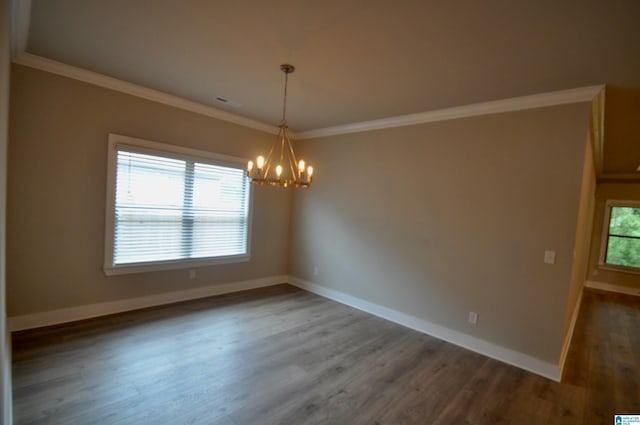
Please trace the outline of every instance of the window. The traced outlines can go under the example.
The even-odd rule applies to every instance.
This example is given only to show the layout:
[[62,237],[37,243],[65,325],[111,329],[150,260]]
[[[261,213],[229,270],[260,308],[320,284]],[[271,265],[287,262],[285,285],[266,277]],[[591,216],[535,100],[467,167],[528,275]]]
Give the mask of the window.
[[605,266],[612,266],[624,270],[640,272],[640,202],[634,201],[608,201],[606,205],[603,238],[603,242],[600,263]]
[[250,185],[244,171],[244,160],[112,134],[109,138],[109,150],[105,263],[104,269],[107,275],[243,261],[249,260],[249,235]]

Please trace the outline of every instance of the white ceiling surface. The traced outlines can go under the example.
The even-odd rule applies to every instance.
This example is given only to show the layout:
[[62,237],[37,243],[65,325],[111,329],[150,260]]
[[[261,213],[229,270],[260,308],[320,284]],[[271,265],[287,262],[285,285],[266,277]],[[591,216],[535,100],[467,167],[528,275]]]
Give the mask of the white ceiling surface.
[[[627,87],[640,87],[640,0],[467,0],[413,1],[331,0],[315,1],[271,0],[32,0],[27,52],[213,106],[265,123],[278,124],[281,115],[283,78],[278,65],[287,62],[297,66],[290,78],[287,119],[293,131],[303,131],[501,99],[607,83]],[[242,104],[241,108],[226,107],[214,100],[217,95]]]

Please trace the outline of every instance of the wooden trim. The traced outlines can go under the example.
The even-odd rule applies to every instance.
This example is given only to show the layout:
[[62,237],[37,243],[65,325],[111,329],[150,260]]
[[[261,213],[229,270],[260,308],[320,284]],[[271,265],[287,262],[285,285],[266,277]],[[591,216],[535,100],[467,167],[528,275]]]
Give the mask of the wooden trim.
[[577,301],[574,307],[569,329],[564,342],[561,353],[560,358],[559,364],[560,368],[560,376],[562,377],[566,360],[573,336],[582,301],[583,295],[583,289],[581,288],[579,296]]
[[632,173],[626,174],[621,174],[603,173],[598,176],[598,183],[636,183],[640,182],[640,173],[630,174]]
[[27,46],[31,14],[31,0],[10,0],[11,16],[11,58],[13,59],[18,57],[24,53]]
[[10,331],[17,331],[69,322],[117,313],[168,304],[195,299],[236,292],[262,287],[277,285],[287,282],[287,276],[281,275],[249,280],[211,285],[184,290],[161,293],[140,297],[87,305],[78,306],[12,317],[8,317],[8,327]]
[[541,376],[559,382],[561,378],[561,369],[559,365],[550,363],[517,351],[506,348],[475,337],[471,336],[395,310],[313,283],[298,278],[294,276],[289,276],[288,283],[303,289],[363,311],[448,342]]
[[588,288],[617,293],[638,296],[640,296],[640,288],[636,288],[619,285],[600,282],[594,281],[586,281],[584,286]]
[[593,98],[592,102],[591,119],[591,126],[592,140],[594,151],[594,158],[597,177],[601,179],[603,172],[603,161],[604,141],[605,109],[606,87],[603,87],[601,91]]

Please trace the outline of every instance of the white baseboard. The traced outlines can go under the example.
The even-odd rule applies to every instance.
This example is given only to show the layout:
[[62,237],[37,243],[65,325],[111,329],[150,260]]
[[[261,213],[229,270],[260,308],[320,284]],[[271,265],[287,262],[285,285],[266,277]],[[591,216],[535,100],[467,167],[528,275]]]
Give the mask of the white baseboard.
[[9,317],[7,323],[10,331],[16,331],[52,325],[128,311],[218,295],[286,283],[287,275],[282,275],[222,284],[217,284],[184,290],[161,293],[147,296],[60,309],[31,314]]
[[489,342],[430,322],[362,299],[300,279],[294,276],[289,276],[288,283],[322,296],[418,331],[435,337],[486,356],[492,358],[555,381],[559,382],[561,378],[561,369],[558,364],[549,363],[528,355]]
[[560,376],[562,376],[565,364],[566,359],[570,346],[574,332],[575,326],[579,313],[583,295],[582,287],[577,301],[574,307],[569,329],[568,330],[561,353],[559,365],[560,365]]
[[631,295],[640,296],[640,288],[635,288],[624,286],[594,281],[586,281],[584,285],[585,287],[595,289],[612,292]]

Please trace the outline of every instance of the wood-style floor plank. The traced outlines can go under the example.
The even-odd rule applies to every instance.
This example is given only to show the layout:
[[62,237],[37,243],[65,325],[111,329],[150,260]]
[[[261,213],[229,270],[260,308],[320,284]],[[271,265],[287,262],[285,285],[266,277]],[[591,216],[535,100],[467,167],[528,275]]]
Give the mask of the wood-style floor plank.
[[469,424],[611,424],[614,413],[640,413],[640,298],[586,290],[568,356],[563,383],[556,383],[470,351],[292,287],[283,285],[15,333],[13,337],[14,424],[113,425],[117,424],[298,425],[324,424],[375,425]]

